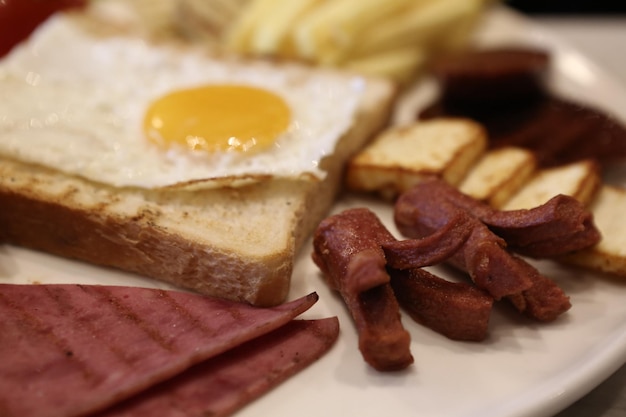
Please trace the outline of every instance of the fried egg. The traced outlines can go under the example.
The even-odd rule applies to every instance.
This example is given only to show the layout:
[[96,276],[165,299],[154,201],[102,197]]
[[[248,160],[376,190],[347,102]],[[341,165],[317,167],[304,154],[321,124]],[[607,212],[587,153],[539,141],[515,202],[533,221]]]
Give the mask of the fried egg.
[[50,19],[28,39],[0,62],[0,155],[44,166],[115,186],[161,187],[203,180],[223,184],[228,178],[303,177],[323,178],[325,174],[318,165],[325,156],[333,153],[338,141],[351,127],[364,86],[364,79],[321,72],[313,74],[302,68],[213,58],[203,50],[152,44],[142,39],[126,36],[102,37],[85,30],[70,17],[60,14]]

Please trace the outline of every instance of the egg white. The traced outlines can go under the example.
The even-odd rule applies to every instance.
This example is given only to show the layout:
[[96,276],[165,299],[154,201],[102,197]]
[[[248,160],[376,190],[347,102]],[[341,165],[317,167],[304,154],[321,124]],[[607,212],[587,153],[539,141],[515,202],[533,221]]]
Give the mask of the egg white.
[[[160,187],[200,180],[222,179],[215,184],[223,184],[226,177],[258,176],[302,177],[309,174],[322,179],[325,174],[319,167],[320,159],[333,152],[338,140],[351,127],[365,82],[357,76],[346,82],[346,78],[327,73],[311,76],[294,67],[289,70],[266,63],[245,63],[212,58],[202,51],[154,45],[138,38],[122,37],[99,37],[85,31],[66,15],[58,15],[47,21],[31,37],[0,62],[0,155],[34,163],[115,186]],[[282,97],[292,110],[292,123],[270,150],[251,155],[238,152],[204,154],[176,148],[165,151],[147,140],[142,128],[144,113],[152,101],[171,91],[209,84],[244,84],[265,88]]]

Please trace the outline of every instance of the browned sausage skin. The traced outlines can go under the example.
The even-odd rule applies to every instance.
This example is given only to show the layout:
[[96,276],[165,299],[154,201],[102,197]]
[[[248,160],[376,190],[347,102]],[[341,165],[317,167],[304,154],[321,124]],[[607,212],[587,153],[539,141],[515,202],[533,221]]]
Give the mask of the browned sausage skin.
[[[477,286],[487,291],[496,299],[507,298],[520,311],[532,318],[542,321],[554,320],[571,307],[569,297],[550,279],[542,275],[531,265],[508,251],[506,241],[492,232],[484,223],[467,208],[467,200],[459,204],[461,193],[440,179],[432,178],[422,182],[400,196],[395,205],[394,219],[398,228],[403,235],[412,238],[419,238],[434,233],[440,225],[447,223],[462,211],[468,213],[473,219],[473,229],[469,237],[454,256],[449,259],[449,263],[467,272]],[[478,214],[484,217],[489,211],[476,205]],[[552,223],[548,221],[542,225],[549,230]]]
[[573,197],[565,195],[557,195],[544,204],[535,208],[506,211],[500,211],[463,193],[443,180],[434,177],[419,185],[420,195],[430,200],[431,205],[441,205],[445,201],[461,209],[479,220],[498,236],[506,241],[506,248],[524,255],[539,258],[550,258],[589,247],[599,242],[601,235],[594,223],[592,213],[581,203]]
[[[486,336],[489,317],[493,300],[488,294],[465,283],[452,283],[430,274],[424,276],[418,268],[442,262],[458,250],[470,236],[472,218],[465,213],[451,219],[432,234],[423,238],[398,241],[368,208],[348,209],[322,221],[315,232],[313,259],[324,274],[329,285],[341,294],[355,323],[359,337],[359,347],[365,360],[376,369],[384,371],[402,369],[414,361],[409,351],[409,338],[400,321],[398,300],[406,308],[412,318],[422,324],[450,338],[458,340],[482,340]],[[472,325],[467,321],[470,317],[478,318]],[[455,323],[459,317],[467,318],[461,323]]]
[[506,47],[472,50],[443,57],[433,64],[433,71],[444,91],[446,100],[453,103],[472,105],[500,105],[516,101],[532,99],[543,95],[545,82],[549,69],[550,55],[545,51],[534,48],[514,47]]
[[550,77],[551,58],[546,52],[536,47],[511,47],[468,51],[443,57],[433,65],[433,72],[441,88],[441,93],[437,100],[420,111],[417,117],[423,119],[438,117],[468,117],[481,123],[487,129],[490,147],[514,146],[523,147],[533,151],[540,167],[550,167],[587,159],[596,159],[603,167],[623,162],[626,158],[626,128],[621,121],[602,109],[561,97],[550,91],[545,81]]
[[447,281],[421,268],[414,268],[406,270],[390,270],[392,288],[400,304],[414,320],[453,340],[472,341],[482,341],[488,336],[489,321],[492,309],[493,299],[489,294],[468,283]]
[[410,351],[410,336],[401,323],[399,306],[389,282],[390,278],[385,269],[386,259],[380,243],[395,239],[373,212],[365,208],[348,210],[329,217],[322,221],[314,233],[314,251],[311,258],[324,274],[329,286],[340,293],[354,321],[359,337],[359,348],[365,361],[379,371],[393,371],[403,369],[413,363],[413,357]]

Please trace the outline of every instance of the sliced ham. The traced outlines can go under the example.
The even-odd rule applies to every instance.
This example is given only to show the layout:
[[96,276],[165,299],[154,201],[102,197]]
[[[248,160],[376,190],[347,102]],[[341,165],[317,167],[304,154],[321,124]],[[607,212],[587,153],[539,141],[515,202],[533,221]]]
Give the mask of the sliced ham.
[[256,308],[248,305],[210,298],[183,292],[131,287],[71,285],[22,285],[0,284],[0,413],[4,417],[69,417],[94,413],[182,372],[191,366],[280,327],[311,307],[319,299],[315,293],[274,308]]
[[333,344],[337,338],[339,330],[338,320],[334,317],[320,320],[295,320],[266,335],[260,337],[193,367],[186,372],[93,417],[202,417],[206,416],[221,417],[230,415],[321,357]]

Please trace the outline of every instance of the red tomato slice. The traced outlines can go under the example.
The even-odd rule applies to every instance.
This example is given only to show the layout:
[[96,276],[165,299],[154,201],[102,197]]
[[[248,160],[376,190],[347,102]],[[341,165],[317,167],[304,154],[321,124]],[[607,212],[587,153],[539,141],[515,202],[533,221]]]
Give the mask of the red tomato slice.
[[56,11],[73,7],[79,7],[84,5],[87,0],[0,0],[0,57],[6,54],[16,44],[27,37],[39,24],[45,20]]

